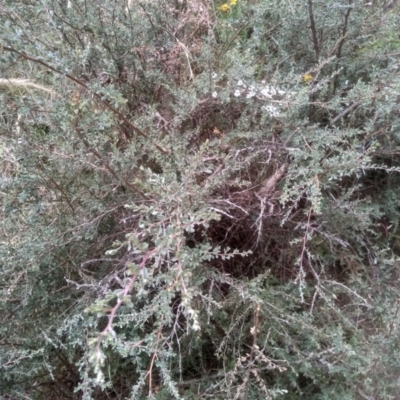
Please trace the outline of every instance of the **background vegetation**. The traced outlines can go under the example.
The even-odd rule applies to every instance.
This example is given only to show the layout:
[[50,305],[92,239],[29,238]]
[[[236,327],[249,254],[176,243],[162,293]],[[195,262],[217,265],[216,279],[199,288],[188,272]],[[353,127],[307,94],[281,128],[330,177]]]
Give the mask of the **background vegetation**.
[[0,265],[0,393],[4,399],[356,399],[396,399],[400,391],[399,308],[400,237],[399,232],[400,58],[400,17],[398,1],[330,0],[232,0],[226,3],[210,0],[142,1],[82,0],[5,0],[0,7],[0,90],[1,220]]

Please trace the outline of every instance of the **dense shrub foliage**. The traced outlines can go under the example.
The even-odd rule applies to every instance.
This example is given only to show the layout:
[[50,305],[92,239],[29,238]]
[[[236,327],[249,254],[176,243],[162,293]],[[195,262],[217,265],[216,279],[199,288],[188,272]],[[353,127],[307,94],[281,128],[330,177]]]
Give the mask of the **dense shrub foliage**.
[[0,393],[4,399],[341,399],[397,399],[400,392],[399,307],[400,240],[399,225],[400,67],[399,6],[397,1],[331,0],[241,0],[219,1],[5,0],[0,6],[0,153],[1,157],[0,328]]

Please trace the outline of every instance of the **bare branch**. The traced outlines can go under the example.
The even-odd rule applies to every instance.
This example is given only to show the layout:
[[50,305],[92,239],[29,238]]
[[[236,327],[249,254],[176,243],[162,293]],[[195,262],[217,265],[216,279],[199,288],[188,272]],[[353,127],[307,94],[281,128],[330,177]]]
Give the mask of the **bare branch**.
[[308,0],[308,8],[310,20],[310,26],[312,34],[312,37],[314,49],[316,56],[316,61],[319,62],[320,54],[320,44],[318,38],[316,27],[313,10],[313,5],[312,0]]
[[272,194],[280,180],[281,180],[285,173],[287,168],[287,164],[282,164],[269,179],[267,179],[260,190],[258,194],[258,196],[262,198],[266,198],[270,195]]
[[360,104],[360,102],[356,102],[352,104],[343,111],[336,116],[336,117],[331,120],[330,125],[332,126],[342,118],[344,117],[357,108]]

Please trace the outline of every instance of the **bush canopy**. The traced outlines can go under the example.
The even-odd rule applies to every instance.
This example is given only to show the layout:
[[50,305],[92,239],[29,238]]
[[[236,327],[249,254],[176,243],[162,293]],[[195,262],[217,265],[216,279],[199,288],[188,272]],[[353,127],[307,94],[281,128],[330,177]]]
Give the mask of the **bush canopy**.
[[400,390],[400,258],[400,111],[400,5],[398,1],[330,0],[172,0],[40,0],[4,0],[0,6],[0,190],[1,194],[0,243],[0,393],[3,399],[166,399],[204,400],[311,399],[315,400],[396,399]]

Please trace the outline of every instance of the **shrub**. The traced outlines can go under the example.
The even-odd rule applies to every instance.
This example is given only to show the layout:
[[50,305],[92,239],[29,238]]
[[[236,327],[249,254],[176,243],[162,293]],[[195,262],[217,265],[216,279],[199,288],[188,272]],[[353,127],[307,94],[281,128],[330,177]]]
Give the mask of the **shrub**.
[[1,75],[2,239],[0,252],[2,309],[0,390],[4,398],[259,399],[313,399],[396,398],[399,389],[398,376],[398,215],[399,41],[397,31],[399,20],[396,2],[330,1],[184,1],[180,2],[43,1],[39,2],[15,1],[1,7]]

